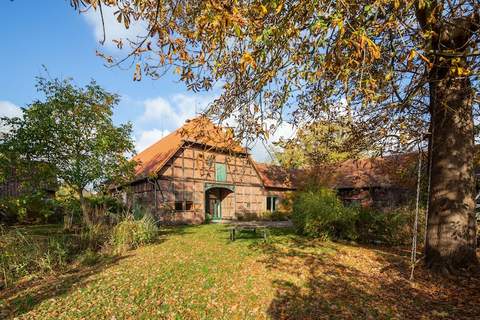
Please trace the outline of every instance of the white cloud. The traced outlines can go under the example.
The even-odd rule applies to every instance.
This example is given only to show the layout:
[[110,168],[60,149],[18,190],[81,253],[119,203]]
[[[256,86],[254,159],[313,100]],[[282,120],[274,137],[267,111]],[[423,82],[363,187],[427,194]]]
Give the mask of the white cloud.
[[[134,123],[135,131],[136,150],[139,152],[143,150],[160,139],[183,125],[187,119],[194,118],[197,114],[201,112],[214,100],[216,96],[195,95],[181,94],[176,94],[168,98],[160,97],[145,100],[140,104],[143,104],[143,112]],[[281,138],[287,139],[293,137],[295,130],[291,124],[284,122],[277,126],[276,130],[270,137],[268,141],[261,142],[259,137],[254,144],[248,145],[255,160],[263,162],[271,162],[273,154],[269,153],[267,149],[271,149],[272,143],[277,141]],[[235,126],[235,121],[233,118],[225,122],[224,125]],[[267,125],[276,124],[272,121],[268,121]]]
[[273,146],[273,142],[278,142],[281,138],[288,139],[293,137],[296,131],[293,125],[283,122],[278,126],[273,134],[269,137],[268,141],[261,141],[259,138],[256,140],[254,145],[250,146],[251,150],[252,157],[257,161],[262,162],[266,162],[268,163],[274,161]]
[[180,120],[181,116],[176,112],[174,110],[171,105],[168,101],[161,97],[157,97],[157,98],[145,100],[144,103],[144,111],[139,120],[142,124],[149,123],[157,123],[161,125],[160,121],[166,124],[173,124],[174,126],[178,124]]
[[144,110],[138,121],[140,126],[146,126],[154,124],[164,129],[174,130],[183,125],[186,120],[195,117],[199,112],[203,111],[206,107],[214,98],[209,97],[180,94],[176,94],[168,100],[162,97],[158,97],[153,99],[148,99],[143,102]]
[[284,122],[283,121],[276,129],[271,138],[269,142],[276,142],[280,140],[281,138],[288,139],[293,137],[296,131],[294,126],[291,124]]
[[[109,49],[115,49],[116,45],[111,41],[121,39],[137,40],[137,37],[141,37],[147,35],[147,24],[143,21],[131,21],[128,29],[126,29],[123,23],[119,23],[114,15],[115,9],[112,7],[102,6],[103,13],[103,17],[105,28],[105,38],[106,40],[104,45]],[[93,28],[94,35],[97,41],[102,41],[104,37],[101,14],[99,10],[90,9],[83,15],[89,26]],[[123,41],[125,46],[125,41]]]
[[191,95],[181,94],[177,94],[172,97],[173,103],[177,106],[179,111],[186,117],[192,117],[201,112],[205,110],[210,103],[217,97],[215,96]]
[[143,150],[160,139],[183,125],[187,119],[195,118],[196,114],[204,110],[206,107],[214,98],[209,96],[181,94],[176,94],[168,98],[160,97],[145,100],[140,103],[143,107],[143,113],[138,117],[134,123],[135,138],[136,144],[136,150],[139,152]]
[[[5,117],[11,118],[16,117],[22,117],[23,112],[20,107],[19,107],[12,103],[8,101],[0,101],[0,118]],[[10,128],[1,124],[0,125],[0,132],[5,132],[9,131]]]
[[0,117],[10,117],[8,118],[15,117],[20,117],[22,116],[22,112],[21,108],[12,103],[8,101],[0,101]]
[[150,130],[146,130],[141,132],[140,133],[135,141],[136,148],[137,152],[141,152],[142,151],[157,141],[169,134],[170,132],[169,130],[165,130],[154,129]]

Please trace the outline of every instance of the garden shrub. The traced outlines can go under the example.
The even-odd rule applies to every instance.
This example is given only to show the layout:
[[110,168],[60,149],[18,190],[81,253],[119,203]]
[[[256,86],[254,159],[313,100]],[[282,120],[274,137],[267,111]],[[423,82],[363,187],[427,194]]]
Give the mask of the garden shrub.
[[17,223],[28,224],[56,223],[61,221],[61,211],[55,201],[46,197],[44,193],[40,192],[34,192],[36,193],[27,194],[16,197],[8,197],[0,200],[0,221],[9,224]]
[[298,232],[305,235],[326,239],[338,239],[355,240],[357,236],[355,228],[355,224],[357,217],[357,211],[353,208],[344,206],[334,191],[324,188],[311,188],[307,190],[297,192],[293,200],[292,209],[293,207],[292,220],[297,231]]
[[102,256],[97,252],[91,249],[87,249],[79,255],[78,260],[78,262],[82,265],[86,266],[90,266],[94,265],[99,262]]
[[113,225],[117,223],[121,220],[121,216],[128,210],[123,203],[118,199],[114,197],[109,195],[99,194],[100,195],[91,196],[87,198],[86,197],[89,209],[89,213],[91,220],[97,223],[101,223],[106,224]]
[[117,251],[121,252],[127,250],[136,248],[142,245],[150,243],[154,241],[158,233],[158,229],[153,218],[149,215],[145,215],[140,219],[136,221],[132,215],[127,217],[113,228],[112,236],[111,240]]
[[[323,239],[337,239],[354,240],[365,243],[376,243],[388,245],[403,245],[410,244],[412,240],[415,216],[415,205],[408,205],[381,211],[372,207],[350,206],[344,206],[333,190],[311,187],[309,189],[297,192],[293,201],[293,209],[292,222],[299,233]],[[425,228],[425,212],[422,208],[419,213],[419,218],[417,231],[419,244],[424,240],[423,236]]]
[[274,211],[270,213],[270,220],[275,221],[286,221],[290,219],[291,217],[291,212],[289,211],[283,211],[277,210],[279,211]]
[[239,221],[252,221],[259,220],[259,216],[256,212],[248,211],[244,211],[242,212],[237,212],[237,217]]
[[274,221],[286,221],[290,218],[291,214],[290,212],[284,211],[267,211],[260,213],[254,220]]
[[[415,208],[412,206],[403,206],[387,211],[381,211],[371,208],[358,208],[358,218],[356,226],[359,236],[359,241],[367,243],[380,243],[390,245],[401,245],[410,244],[412,240],[415,215]],[[418,231],[418,240],[420,244],[423,240],[423,236],[425,227],[425,212],[422,208],[419,213]]]

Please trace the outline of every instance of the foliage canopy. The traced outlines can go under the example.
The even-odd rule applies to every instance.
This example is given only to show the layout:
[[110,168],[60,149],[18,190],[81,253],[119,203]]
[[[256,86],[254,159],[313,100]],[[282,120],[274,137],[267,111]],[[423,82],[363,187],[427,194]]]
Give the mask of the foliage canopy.
[[[45,97],[44,101],[35,101],[27,108],[23,108],[23,118],[3,118],[2,120],[11,130],[5,134],[2,144],[2,150],[11,151],[15,156],[11,157],[17,161],[9,165],[17,165],[21,168],[23,164],[40,163],[46,164],[61,183],[73,188],[82,199],[84,189],[104,187],[109,183],[116,183],[132,177],[134,162],[128,160],[127,155],[135,150],[131,136],[131,124],[115,126],[112,121],[112,110],[118,101],[118,96],[107,92],[93,81],[84,88],[77,87],[69,80],[62,81],[57,79],[51,80],[39,78],[37,84],[37,88]],[[34,176],[33,172],[29,173]]]
[[[477,89],[479,25],[478,3],[474,1],[395,0],[343,1],[306,0],[300,1],[269,0],[259,1],[214,0],[208,1],[169,0],[130,1],[70,0],[75,7],[90,6],[98,10],[102,5],[115,6],[117,20],[128,28],[132,20],[140,20],[148,26],[145,34],[134,39],[115,39],[116,46],[130,51],[122,60],[99,53],[112,65],[131,63],[136,64],[134,80],[140,80],[143,75],[159,77],[171,69],[193,90],[210,89],[215,82],[223,83],[223,93],[209,111],[223,119],[234,116],[246,133],[265,133],[272,129],[265,124],[278,123],[286,118],[298,124],[328,117],[342,109],[355,116],[358,135],[377,137],[369,142],[380,145],[405,146],[421,138],[428,125],[428,93],[429,73],[434,65],[444,66],[454,76],[472,78]],[[459,26],[453,31],[452,24]]]

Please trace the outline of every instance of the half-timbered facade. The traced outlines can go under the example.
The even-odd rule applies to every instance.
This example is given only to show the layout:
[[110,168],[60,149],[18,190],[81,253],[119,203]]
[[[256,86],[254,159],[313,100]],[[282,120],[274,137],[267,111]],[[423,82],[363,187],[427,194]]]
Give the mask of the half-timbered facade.
[[134,159],[137,163],[135,180],[123,191],[129,190],[130,196],[134,203],[142,205],[154,213],[160,221],[175,223],[200,223],[206,220],[239,219],[244,217],[259,214],[265,211],[275,211],[281,209],[280,200],[290,191],[294,189],[290,175],[278,167],[255,163],[251,158],[247,149],[243,148],[234,138],[230,130],[216,126],[207,117],[199,117],[188,121],[180,128],[138,154]]

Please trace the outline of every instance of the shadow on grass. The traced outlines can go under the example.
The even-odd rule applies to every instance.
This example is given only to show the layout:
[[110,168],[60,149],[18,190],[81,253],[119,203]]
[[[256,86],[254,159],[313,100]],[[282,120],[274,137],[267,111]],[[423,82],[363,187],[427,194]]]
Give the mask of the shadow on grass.
[[[225,225],[225,227],[217,231],[224,234],[222,236],[228,244],[236,242],[246,242],[250,243],[251,249],[255,250],[259,249],[256,247],[265,243],[270,243],[272,237],[278,238],[281,237],[286,237],[290,236],[294,234],[292,227],[266,227],[267,236],[267,240],[265,241],[263,232],[261,227],[255,231],[251,229],[242,230],[237,228],[235,236],[235,241],[230,241],[230,225]],[[276,239],[277,243],[280,239]]]
[[396,249],[321,242],[301,237],[283,231],[283,235],[273,239],[271,244],[260,245],[266,257],[263,261],[272,274],[275,296],[268,308],[268,315],[273,319],[428,319],[475,319],[480,313],[480,281],[479,277],[450,280],[432,275],[428,270],[418,267],[414,281],[409,281],[410,270],[409,263],[409,251]]
[[121,260],[130,256],[124,255],[122,256],[103,257],[96,265],[88,267],[79,267],[60,274],[51,275],[44,278],[24,281],[19,282],[15,287],[3,289],[0,293],[0,318],[15,317],[32,310],[35,306],[46,300],[68,293],[73,287],[77,288],[86,286],[90,281],[85,279],[104,270],[117,263]]
[[[11,287],[0,290],[0,319],[9,318],[14,318],[28,312],[44,301],[50,299],[67,294],[72,290],[87,286],[93,279],[88,278],[105,270],[116,264],[120,261],[136,254],[128,251],[122,255],[106,256],[102,256],[98,262],[91,266],[72,266],[67,271],[59,272],[39,278],[17,282],[14,287]],[[162,226],[159,231],[158,238],[150,245],[158,245],[168,240],[171,236],[180,235],[191,233],[191,226]],[[57,234],[42,232],[36,232],[41,228],[29,228],[35,231],[31,233],[39,237],[50,237]]]
[[160,229],[159,234],[159,238],[162,239],[177,235],[183,235],[193,233],[193,228],[197,227],[198,226],[186,225],[162,225],[158,228]]

